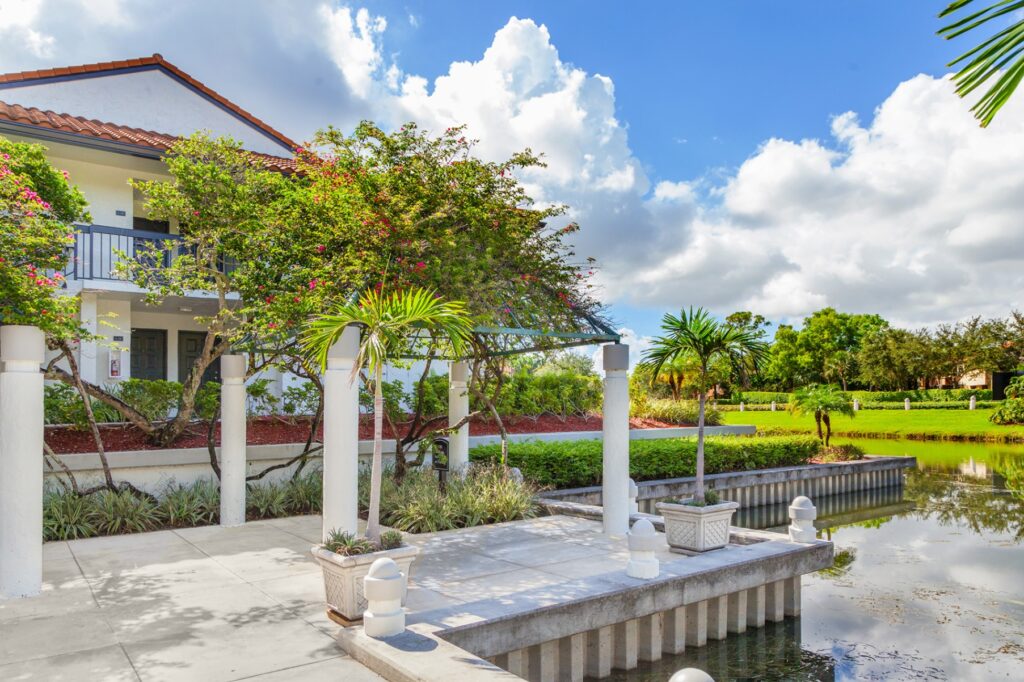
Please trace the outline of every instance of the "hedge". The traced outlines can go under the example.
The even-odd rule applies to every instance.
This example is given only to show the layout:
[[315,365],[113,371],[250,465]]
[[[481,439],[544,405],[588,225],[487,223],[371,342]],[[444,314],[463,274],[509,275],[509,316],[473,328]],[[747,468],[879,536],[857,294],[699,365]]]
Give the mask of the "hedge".
[[[970,406],[969,401],[930,401],[916,402],[912,401],[910,410],[967,410]],[[880,402],[876,401],[868,402],[861,401],[859,408],[863,410],[905,410],[904,402]],[[998,407],[1003,403],[999,401],[988,401],[979,399],[976,403],[976,409],[993,409]],[[760,404],[746,404],[745,411],[751,412],[761,412],[770,411],[770,405]],[[727,405],[719,404],[718,411],[739,412],[739,405]],[[776,410],[782,412],[788,409],[788,405],[778,405]]]
[[[602,471],[602,441],[598,440],[509,443],[508,464],[520,469],[526,479],[542,487],[555,488],[573,488],[600,484]],[[705,442],[705,470],[707,474],[807,464],[819,452],[820,442],[812,436],[799,435],[795,436],[730,436],[708,437]],[[637,481],[693,476],[696,472],[696,438],[677,439],[635,440],[630,442],[630,475]],[[470,452],[470,460],[480,462],[496,462],[500,457],[500,445],[475,446]]]
[[[877,391],[855,390],[846,392],[851,400],[857,399],[864,403],[902,403],[908,398],[914,403],[937,402],[967,402],[973,395],[979,401],[992,401],[992,391],[985,389],[923,389],[919,390],[889,391]],[[773,401],[784,407],[790,400],[791,393],[760,391],[748,391],[734,394],[726,403],[736,405],[742,402],[748,405],[768,405]]]

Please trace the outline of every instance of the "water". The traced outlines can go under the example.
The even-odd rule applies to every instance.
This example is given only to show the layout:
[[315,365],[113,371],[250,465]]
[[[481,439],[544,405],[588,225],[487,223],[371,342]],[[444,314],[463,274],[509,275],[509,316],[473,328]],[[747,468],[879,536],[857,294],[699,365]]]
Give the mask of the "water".
[[[706,670],[718,681],[738,679],[779,680],[899,680],[950,679],[959,680],[1024,679],[1024,446],[872,440],[840,441],[856,443],[872,454],[910,454],[918,457],[919,469],[909,472],[905,488],[817,499],[821,535],[835,542],[836,566],[803,578],[803,616],[715,642],[617,676],[618,680],[662,682],[678,669],[692,666]],[[787,521],[785,504],[740,512],[736,524],[783,531]]]

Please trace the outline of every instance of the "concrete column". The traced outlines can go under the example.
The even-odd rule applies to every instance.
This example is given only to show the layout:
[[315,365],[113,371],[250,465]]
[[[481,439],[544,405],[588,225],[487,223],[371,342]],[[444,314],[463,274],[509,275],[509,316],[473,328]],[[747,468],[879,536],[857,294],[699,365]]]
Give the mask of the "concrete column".
[[513,675],[526,679],[528,676],[528,657],[526,649],[520,649],[506,653],[505,657],[506,664],[505,668]]
[[0,325],[0,453],[0,598],[15,598],[35,595],[40,592],[42,580],[42,521],[43,467],[40,461],[43,450],[43,378],[40,368],[45,356],[44,334],[34,326]]
[[358,400],[359,380],[353,373],[360,337],[359,328],[351,326],[345,329],[340,339],[329,351],[324,379],[325,401],[324,405],[323,464],[323,535],[324,539],[333,529],[358,533],[358,433],[359,405]]
[[246,477],[247,467],[246,436],[246,391],[244,383],[246,369],[245,356],[232,354],[222,356],[220,361],[222,384],[221,390],[220,519],[221,526],[235,526],[244,524],[246,508]]
[[784,616],[799,616],[801,609],[801,576],[795,576],[784,581]]
[[705,646],[707,639],[707,613],[708,601],[702,601],[687,605],[686,622],[686,645],[690,646],[701,647]]
[[560,666],[559,657],[559,640],[551,640],[528,648],[528,679],[532,682],[555,682],[558,678],[558,671]]
[[637,668],[638,654],[639,623],[637,618],[614,625],[613,667],[622,670],[631,670]]
[[[98,367],[97,341],[93,340],[82,340],[79,345],[79,354],[78,361],[80,373],[83,380],[94,384],[99,383],[100,371],[106,379],[106,367],[101,371]],[[84,292],[80,293],[80,319],[83,327],[89,334],[97,334],[98,318],[97,293],[93,292]]]
[[[470,404],[468,389],[469,367],[467,362],[459,361],[450,363],[449,374],[449,381],[448,423],[451,427],[469,414]],[[469,425],[465,424],[451,435],[449,441],[449,467],[451,471],[461,472],[467,468],[469,463]]]
[[661,659],[663,650],[664,613],[656,613],[639,619],[639,643],[638,658],[643,661],[656,661]]
[[782,621],[785,616],[784,608],[785,584],[785,580],[779,580],[766,585],[766,592],[765,617],[767,621],[776,622]]
[[742,590],[728,595],[728,613],[727,628],[729,633],[742,633],[746,631],[747,594],[746,590]]
[[663,622],[663,652],[670,654],[680,654],[685,650],[686,640],[686,606],[672,609],[664,613]]
[[[613,647],[613,626],[607,626],[587,632],[586,677],[601,678],[606,677],[611,674]],[[510,672],[516,673],[509,667]]]
[[759,628],[763,626],[765,622],[765,585],[761,585],[747,590],[747,626]]
[[605,534],[611,536],[624,536],[629,529],[629,402],[627,373],[629,353],[628,344],[608,344],[603,347],[603,363],[605,371],[603,411],[603,470],[602,487],[603,525]]
[[582,682],[586,674],[586,652],[587,638],[586,633],[578,633],[558,640],[558,682]]
[[707,637],[711,640],[722,640],[726,638],[728,633],[727,625],[728,621],[728,595],[713,598],[708,601],[708,614]]

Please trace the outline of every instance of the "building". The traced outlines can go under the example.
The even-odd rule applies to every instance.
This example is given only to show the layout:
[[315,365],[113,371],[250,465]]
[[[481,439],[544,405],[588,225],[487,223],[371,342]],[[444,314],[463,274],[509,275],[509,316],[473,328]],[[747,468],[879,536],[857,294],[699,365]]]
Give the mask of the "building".
[[[146,305],[139,287],[118,277],[115,270],[119,252],[131,257],[142,245],[179,239],[176,224],[152,220],[146,215],[140,194],[129,185],[131,179],[152,180],[170,179],[161,157],[176,138],[200,130],[230,136],[263,158],[268,168],[285,172],[295,168],[291,157],[296,145],[292,140],[156,54],[145,58],[0,75],[0,135],[16,141],[45,144],[52,165],[67,172],[86,197],[94,224],[78,226],[77,241],[65,272],[68,294],[80,296],[83,326],[101,336],[101,341],[82,343],[79,362],[83,379],[100,385],[130,377],[183,381],[202,345],[206,330],[194,317],[214,310],[212,300],[201,295],[168,299],[158,306]],[[207,376],[217,377],[217,366]]]

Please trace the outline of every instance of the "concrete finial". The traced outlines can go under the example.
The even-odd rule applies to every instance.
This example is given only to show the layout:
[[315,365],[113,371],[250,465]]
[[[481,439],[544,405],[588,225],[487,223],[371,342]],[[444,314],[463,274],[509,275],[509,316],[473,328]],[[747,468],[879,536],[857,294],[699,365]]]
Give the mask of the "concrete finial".
[[788,530],[792,541],[804,543],[814,542],[816,538],[816,530],[813,523],[817,516],[817,509],[807,496],[799,496],[794,499],[789,508],[789,516],[792,522]]
[[629,509],[631,514],[639,513],[638,498],[639,490],[635,481],[630,477],[628,484]]
[[509,475],[512,480],[518,483],[522,483],[524,481],[524,477],[521,471],[518,467],[511,467],[509,470]]
[[977,400],[976,396],[972,395],[970,398],[969,403],[969,409],[971,410],[975,410],[976,408]]
[[657,577],[660,571],[660,564],[654,552],[665,543],[658,535],[652,523],[646,519],[639,519],[627,534],[630,557],[627,567],[627,575],[640,579],[652,579]]
[[406,590],[406,578],[394,560],[385,557],[375,560],[364,579],[364,593],[368,604],[363,616],[365,634],[370,637],[381,638],[397,635],[405,630],[405,615],[401,603]]
[[911,401],[909,398],[905,398],[904,403],[904,409],[908,411],[911,409]]
[[860,410],[860,404],[859,400],[855,398],[853,401],[853,411],[856,411],[855,412]]
[[739,411],[741,412],[745,411],[745,406],[743,402],[740,402],[739,405]]
[[772,401],[771,404],[771,408],[770,408],[772,412],[775,412],[777,407],[776,402],[777,401]]
[[668,682],[714,682],[714,679],[707,673],[699,669],[693,668],[685,668],[674,673]]

